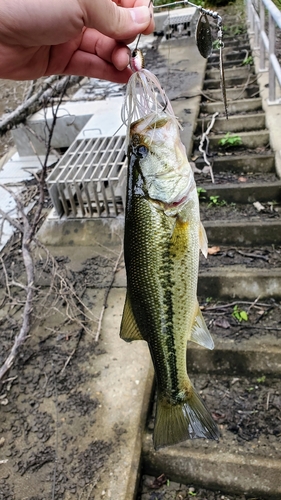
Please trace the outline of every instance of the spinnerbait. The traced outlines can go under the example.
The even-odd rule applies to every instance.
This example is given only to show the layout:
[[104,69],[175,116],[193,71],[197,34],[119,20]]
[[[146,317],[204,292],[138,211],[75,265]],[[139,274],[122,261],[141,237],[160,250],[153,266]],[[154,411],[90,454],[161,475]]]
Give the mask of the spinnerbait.
[[130,61],[130,66],[133,72],[135,72],[139,71],[144,68],[145,65],[144,56],[141,50],[136,48],[132,51]]
[[218,37],[218,45],[220,53],[219,62],[220,60],[220,67],[221,85],[223,101],[225,109],[226,118],[228,118],[227,102],[226,95],[224,71],[223,63],[222,50],[224,48],[224,44],[222,40],[223,35],[222,26],[222,19],[220,15],[215,11],[198,6],[187,0],[183,0],[165,4],[160,6],[154,6],[155,10],[163,7],[167,8],[171,6],[174,7],[177,5],[189,5],[195,8],[200,11],[200,16],[197,25],[196,30],[195,37],[199,52],[204,58],[208,58],[212,52],[213,44],[211,30],[207,15],[211,17],[217,21]]

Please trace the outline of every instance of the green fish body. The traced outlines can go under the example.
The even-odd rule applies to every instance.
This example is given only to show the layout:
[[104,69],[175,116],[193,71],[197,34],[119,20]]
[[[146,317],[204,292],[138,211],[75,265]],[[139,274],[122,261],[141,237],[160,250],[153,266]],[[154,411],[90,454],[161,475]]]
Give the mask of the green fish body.
[[200,221],[198,196],[192,171],[186,156],[185,149],[180,140],[177,121],[163,113],[159,115],[152,114],[132,124],[130,130],[129,158],[124,248],[127,277],[127,293],[121,326],[121,338],[127,341],[142,340],[147,341],[151,354],[157,379],[157,407],[153,441],[156,449],[192,438],[201,437],[218,439],[218,430],[209,412],[193,387],[187,374],[186,361],[187,342],[191,340],[212,349],[213,343],[199,308],[197,298],[197,288],[199,257],[199,248],[207,255],[207,237]]

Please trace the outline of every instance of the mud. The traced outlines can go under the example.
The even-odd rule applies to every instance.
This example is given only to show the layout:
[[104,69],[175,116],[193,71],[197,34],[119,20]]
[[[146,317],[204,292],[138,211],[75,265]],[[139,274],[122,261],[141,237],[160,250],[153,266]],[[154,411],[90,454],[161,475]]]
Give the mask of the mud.
[[[184,485],[171,481],[163,474],[157,478],[152,476],[144,475],[142,478],[141,486],[137,500],[190,500],[194,498],[198,500],[249,500],[243,495],[231,495],[218,491],[215,492],[210,490],[203,489],[191,484],[189,485]],[[253,500],[267,500],[265,499],[255,497]]]
[[[93,481],[98,481],[100,473],[104,468],[113,449],[112,441],[95,439],[94,434],[88,437],[88,430],[95,427],[95,414],[100,406],[99,396],[87,393],[86,386],[90,376],[86,366],[95,362],[96,357],[102,355],[103,351],[97,342],[91,341],[81,328],[69,321],[63,309],[60,314],[56,314],[54,304],[49,303],[45,306],[49,309],[47,325],[43,318],[34,320],[32,336],[20,350],[19,357],[2,384],[0,395],[0,405],[1,413],[0,434],[2,441],[1,458],[5,461],[1,464],[0,475],[0,500],[21,499],[46,499],[50,497],[60,499],[72,497],[76,498],[88,494],[89,485],[93,486]],[[20,319],[21,308],[19,303],[16,316],[10,309],[8,315],[2,319],[0,326],[2,346],[0,360],[1,365],[8,353]],[[65,365],[71,355],[71,368]],[[81,442],[85,444],[83,452],[79,451]],[[15,293],[13,297],[16,303],[20,298]],[[96,275],[102,274],[102,267]],[[79,292],[79,284],[75,289]],[[58,303],[56,309],[61,309]],[[98,371],[95,376],[100,376]]]

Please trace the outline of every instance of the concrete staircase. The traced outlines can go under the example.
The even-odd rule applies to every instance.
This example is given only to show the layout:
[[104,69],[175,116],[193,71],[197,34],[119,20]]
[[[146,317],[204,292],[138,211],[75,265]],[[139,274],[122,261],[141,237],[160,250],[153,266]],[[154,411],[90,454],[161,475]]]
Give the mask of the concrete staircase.
[[[193,344],[188,346],[187,362],[190,376],[217,419],[221,432],[221,438],[219,443],[198,440],[184,443],[155,452],[152,445],[153,408],[143,440],[143,469],[145,473],[158,476],[163,472],[170,480],[235,495],[247,495],[259,500],[265,498],[281,499],[281,456],[276,445],[281,429],[273,409],[281,390],[280,376],[281,372],[280,317],[281,282],[281,220],[280,216],[281,184],[275,172],[275,156],[270,147],[270,138],[253,65],[242,64],[251,54],[247,31],[234,37],[230,28],[238,22],[230,17],[224,21],[228,27],[225,37],[225,74],[229,116],[227,121],[220,113],[209,135],[208,159],[212,164],[215,180],[213,185],[208,174],[202,172],[205,163],[198,149],[201,133],[206,130],[214,112],[223,113],[217,51],[208,59],[194,143],[193,160],[198,171],[195,175],[201,202],[202,219],[207,232],[210,247],[218,247],[206,262],[201,262],[198,290],[204,314],[215,342],[215,351],[206,351]],[[265,418],[264,431],[254,436],[246,436],[243,424],[247,412],[247,422],[254,421],[257,411],[262,422]],[[239,136],[240,146],[221,147],[220,142],[227,134]],[[234,319],[235,308],[248,311],[248,321]],[[228,335],[227,323],[235,326],[233,335]],[[273,430],[274,418],[278,431]],[[141,494],[139,498],[152,498]],[[229,414],[229,406],[233,414]]]

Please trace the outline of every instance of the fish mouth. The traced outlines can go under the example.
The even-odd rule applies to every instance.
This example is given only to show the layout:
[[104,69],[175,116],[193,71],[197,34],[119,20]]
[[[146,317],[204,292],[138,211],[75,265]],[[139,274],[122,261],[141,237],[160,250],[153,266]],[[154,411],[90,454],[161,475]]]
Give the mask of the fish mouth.
[[145,117],[141,118],[136,121],[132,123],[130,128],[131,130],[130,135],[132,136],[135,134],[141,134],[145,131],[150,131],[156,129],[163,128],[171,119],[171,117],[168,117],[165,113],[161,114],[151,113]]

